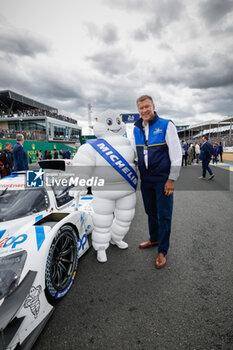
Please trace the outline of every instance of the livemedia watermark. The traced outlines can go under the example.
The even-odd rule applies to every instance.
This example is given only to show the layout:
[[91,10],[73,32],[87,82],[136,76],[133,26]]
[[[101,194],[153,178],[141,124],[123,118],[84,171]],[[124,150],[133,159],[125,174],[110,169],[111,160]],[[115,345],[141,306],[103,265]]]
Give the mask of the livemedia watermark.
[[[132,180],[129,172],[125,172],[125,178],[112,167],[99,165],[100,166],[70,166],[64,171],[46,169],[30,170],[21,174],[9,176],[0,180],[0,191],[7,190],[21,190],[40,189],[44,188],[48,191],[62,191],[67,189],[82,190],[89,188],[93,191],[127,191],[131,192],[135,190],[127,180],[127,176]],[[214,179],[209,179],[208,173],[205,179],[201,179],[202,169],[200,165],[183,167],[174,167],[170,169],[173,174],[179,174],[178,178],[175,182],[175,191],[230,191],[230,180],[231,168],[227,164],[222,167],[213,166],[210,164],[212,170],[215,175]],[[137,169],[138,180],[137,189],[140,191],[141,177]],[[153,174],[157,177],[157,169],[153,168]],[[165,181],[158,178],[157,181]]]

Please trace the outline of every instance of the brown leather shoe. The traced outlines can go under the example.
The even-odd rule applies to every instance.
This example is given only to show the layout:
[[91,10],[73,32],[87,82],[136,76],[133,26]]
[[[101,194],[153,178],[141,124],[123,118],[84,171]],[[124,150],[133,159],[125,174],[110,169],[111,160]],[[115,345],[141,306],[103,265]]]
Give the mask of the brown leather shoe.
[[162,268],[166,265],[167,259],[166,255],[165,255],[162,253],[158,253],[156,260],[155,266],[157,269],[161,269]]
[[160,243],[157,241],[152,242],[149,240],[145,242],[142,242],[139,246],[139,248],[144,249],[144,248],[148,248],[154,246],[156,246]]

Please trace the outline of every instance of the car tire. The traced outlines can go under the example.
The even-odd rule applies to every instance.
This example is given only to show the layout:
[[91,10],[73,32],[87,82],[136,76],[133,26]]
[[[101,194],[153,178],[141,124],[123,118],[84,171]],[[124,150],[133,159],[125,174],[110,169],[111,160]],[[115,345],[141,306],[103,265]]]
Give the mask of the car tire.
[[45,293],[49,301],[49,302],[53,302],[64,297],[69,290],[74,280],[76,273],[78,265],[78,248],[77,235],[75,231],[70,225],[65,225],[61,227],[54,238],[49,251],[46,264],[45,279]]

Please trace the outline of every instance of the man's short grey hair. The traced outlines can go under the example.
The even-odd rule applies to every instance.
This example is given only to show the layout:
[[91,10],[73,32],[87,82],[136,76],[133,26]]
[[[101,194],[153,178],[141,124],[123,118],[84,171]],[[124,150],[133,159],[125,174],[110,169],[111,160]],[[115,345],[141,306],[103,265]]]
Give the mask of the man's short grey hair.
[[21,134],[17,134],[16,137],[16,141],[22,141],[24,138],[25,137]]
[[139,102],[143,102],[144,100],[149,99],[152,103],[153,105],[154,103],[152,97],[148,95],[143,95],[139,97],[136,101],[136,102],[138,106]]

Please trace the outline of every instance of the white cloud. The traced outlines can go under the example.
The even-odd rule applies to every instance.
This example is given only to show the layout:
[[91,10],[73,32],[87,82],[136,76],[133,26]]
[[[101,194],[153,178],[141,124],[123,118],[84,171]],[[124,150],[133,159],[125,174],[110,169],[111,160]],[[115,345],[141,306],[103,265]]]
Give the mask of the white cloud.
[[85,24],[87,31],[87,32],[91,39],[96,39],[100,42],[104,43],[107,45],[113,45],[119,41],[118,32],[116,26],[109,23],[104,25],[103,28],[99,29],[99,27],[93,23],[89,22]]
[[[106,0],[86,1],[82,3],[72,0],[68,3],[63,0],[35,0],[30,3],[26,0],[2,0],[0,20],[0,89],[11,89],[57,108],[65,114],[85,120],[87,116],[87,104],[91,103],[93,107],[93,115],[105,109],[110,108],[123,112],[136,112],[136,98],[143,93],[151,94],[155,100],[158,113],[181,124],[204,121],[213,116],[232,114],[233,57],[232,50],[232,0],[201,0],[191,3],[184,0],[163,0],[159,1],[149,0]],[[27,21],[24,15],[27,11]]]

